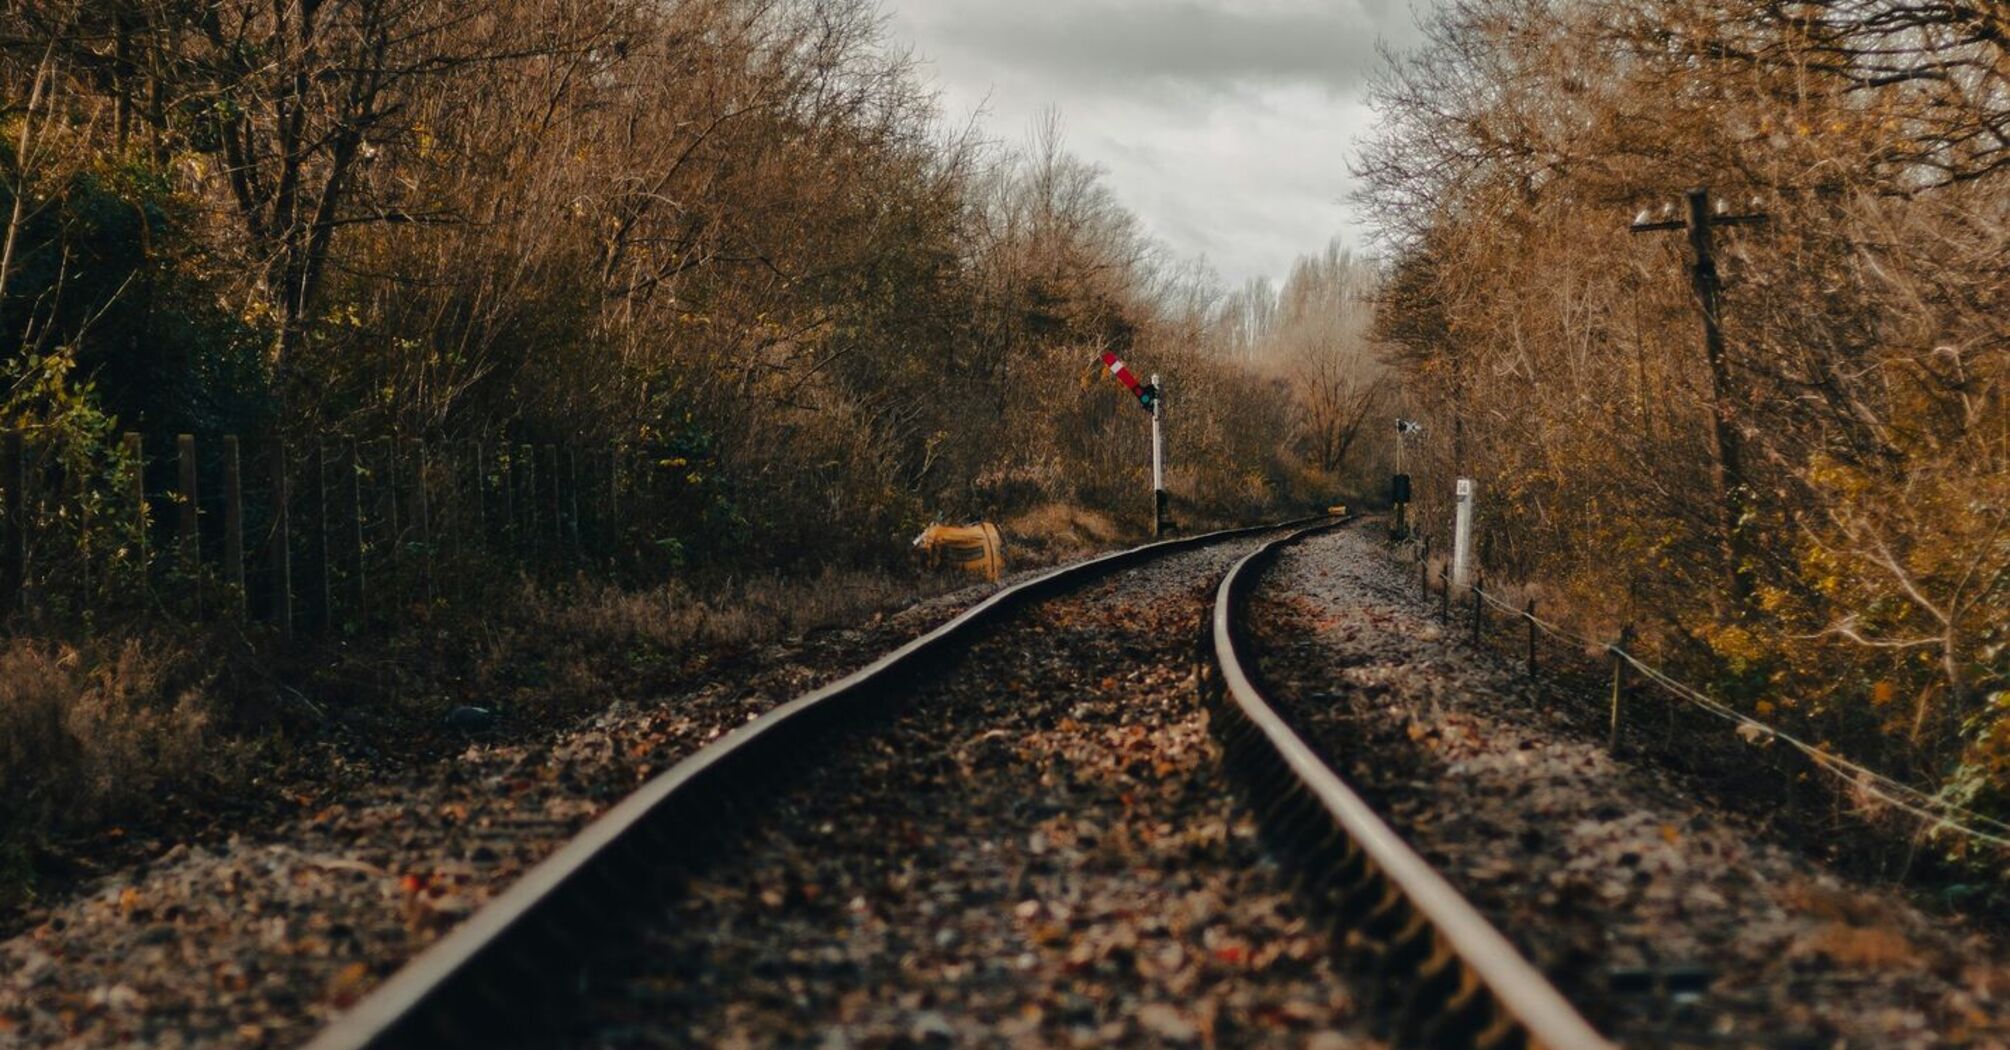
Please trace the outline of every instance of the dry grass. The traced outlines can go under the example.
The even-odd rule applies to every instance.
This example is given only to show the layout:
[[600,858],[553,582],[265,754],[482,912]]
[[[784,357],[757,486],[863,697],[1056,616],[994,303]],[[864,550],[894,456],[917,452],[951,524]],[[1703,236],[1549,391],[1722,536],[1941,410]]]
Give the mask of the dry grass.
[[554,587],[524,581],[478,610],[459,611],[425,631],[411,631],[348,653],[342,666],[317,672],[319,683],[306,692],[368,707],[354,715],[424,720],[433,725],[456,703],[495,709],[519,727],[601,709],[614,701],[634,702],[681,690],[744,652],[821,629],[860,625],[923,597],[965,587],[974,581],[963,575],[829,569],[811,576],[730,576],[708,581],[675,580],[641,591],[583,579]]
[[192,657],[176,648],[131,639],[98,649],[15,638],[0,648],[0,817],[0,905],[24,886],[32,853],[51,832],[73,832],[133,816],[160,802],[162,795],[200,775],[221,775],[230,768],[238,752],[220,739],[213,710],[203,690],[178,686]]
[[1902,933],[1887,927],[1863,927],[1837,922],[1827,924],[1797,940],[1789,953],[1794,958],[1820,957],[1844,968],[1862,970],[1911,968],[1922,964],[1918,952]]
[[0,641],[0,913],[32,899],[38,872],[53,842],[72,853],[110,825],[176,827],[169,807],[202,806],[205,795],[284,768],[292,751],[285,741],[359,735],[380,748],[419,748],[452,704],[469,703],[502,709],[521,732],[620,700],[641,700],[710,673],[724,657],[820,629],[862,624],[922,597],[969,586],[967,575],[831,570],[810,577],[731,577],[705,584],[677,580],[643,592],[583,581],[557,587],[524,583],[488,606],[366,642],[282,655],[190,641],[170,643],[143,629],[125,640],[70,644],[40,638]]
[[[1094,509],[1058,502],[1049,502],[1035,507],[1004,522],[1002,528],[1009,545],[1025,548],[1027,552],[1051,558],[1109,548],[1127,537],[1125,530],[1108,514]],[[1008,564],[1013,553],[1008,549]]]
[[667,650],[748,646],[824,628],[852,623],[916,597],[968,584],[968,578],[948,574],[913,578],[878,572],[828,569],[816,576],[731,578],[703,595],[681,580],[639,593],[597,582],[554,591],[525,587],[519,601],[531,629],[562,635],[590,645],[621,650],[640,645]]
[[1913,967],[1921,964],[1921,955],[1906,935],[1890,902],[1881,896],[1803,880],[1786,887],[1781,898],[1790,910],[1820,924],[1797,938],[1789,953],[1794,958],[1822,957],[1836,965],[1856,969],[1883,969]]
[[70,646],[15,639],[0,654],[0,779],[15,815],[38,812],[82,822],[108,818],[153,795],[162,782],[189,775],[211,760],[212,714],[200,692],[192,689],[169,696],[167,668],[178,657],[130,639],[108,653],[90,655]]

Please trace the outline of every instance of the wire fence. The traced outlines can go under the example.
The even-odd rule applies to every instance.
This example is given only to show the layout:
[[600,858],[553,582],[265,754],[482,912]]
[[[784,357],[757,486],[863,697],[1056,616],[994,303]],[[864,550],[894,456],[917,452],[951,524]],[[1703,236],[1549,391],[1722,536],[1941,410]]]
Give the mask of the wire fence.
[[641,446],[532,444],[496,438],[451,440],[333,435],[286,441],[225,434],[120,435],[110,440],[0,431],[0,628],[109,621],[133,614],[163,615],[182,621],[242,620],[270,624],[285,636],[397,624],[425,606],[480,599],[488,585],[528,573],[618,575],[652,572],[674,548],[668,511],[679,505],[688,468],[668,451]]
[[[1533,601],[1520,609],[1484,587],[1484,579],[1471,582],[1474,641],[1479,641],[1483,623],[1481,602],[1530,625],[1529,667],[1532,674],[1535,667],[1535,631],[1588,653],[1603,652],[1614,662],[1612,726],[1616,746],[1622,668],[1629,668],[1677,701],[1729,725],[1748,744],[1771,742],[1792,750],[1850,790],[1877,801],[1919,822],[1928,835],[1951,834],[2010,851],[2010,824],[1877,771],[1775,725],[1760,720],[1649,663],[1626,647],[1630,632],[1623,632],[1620,641],[1597,640],[1537,615]],[[1440,613],[1449,623],[1451,588],[1448,568],[1440,572]],[[1427,547],[1419,558],[1426,601],[1430,596]]]

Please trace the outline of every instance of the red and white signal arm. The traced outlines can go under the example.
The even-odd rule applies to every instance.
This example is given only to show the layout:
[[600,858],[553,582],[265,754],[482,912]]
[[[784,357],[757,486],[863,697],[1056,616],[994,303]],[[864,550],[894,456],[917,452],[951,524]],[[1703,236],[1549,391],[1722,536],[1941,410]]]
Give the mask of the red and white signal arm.
[[1122,383],[1147,411],[1153,411],[1158,394],[1156,387],[1141,383],[1122,361],[1112,352],[1101,353],[1101,359],[1112,375]]

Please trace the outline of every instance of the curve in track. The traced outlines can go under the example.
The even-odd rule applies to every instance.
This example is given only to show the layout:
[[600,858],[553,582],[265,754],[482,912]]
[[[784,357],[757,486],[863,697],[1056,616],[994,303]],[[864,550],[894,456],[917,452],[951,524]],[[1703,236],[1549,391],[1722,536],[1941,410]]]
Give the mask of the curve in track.
[[1245,784],[1267,834],[1298,870],[1316,904],[1358,936],[1354,963],[1375,975],[1397,1046],[1614,1050],[1563,996],[1505,938],[1325,764],[1278,712],[1266,694],[1242,626],[1245,603],[1278,551],[1293,542],[1344,523],[1338,520],[1308,527],[1266,543],[1238,562],[1222,579],[1203,642],[1210,673],[1202,675],[1202,689],[1230,766]]
[[306,1045],[308,1050],[382,1050],[386,1048],[481,1046],[563,1009],[569,997],[567,978],[596,953],[595,942],[649,903],[661,901],[750,815],[757,797],[769,793],[847,731],[881,720],[897,708],[905,687],[1014,610],[1165,555],[1237,538],[1304,525],[1306,520],[1218,531],[1149,544],[1083,561],[1003,589],[953,619],[841,680],[788,702],[687,758],[628,796],[448,935],[415,958]]

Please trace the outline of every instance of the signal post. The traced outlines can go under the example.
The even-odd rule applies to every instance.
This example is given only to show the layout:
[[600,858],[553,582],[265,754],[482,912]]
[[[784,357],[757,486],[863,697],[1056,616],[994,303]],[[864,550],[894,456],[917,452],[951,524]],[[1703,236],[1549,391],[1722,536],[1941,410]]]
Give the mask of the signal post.
[[1163,397],[1159,374],[1152,374],[1148,388],[1152,393],[1150,404],[1153,469],[1153,496],[1154,516],[1153,533],[1155,537],[1162,536],[1168,529],[1168,497],[1164,483],[1164,448],[1162,427]]
[[1115,353],[1106,351],[1100,355],[1103,366],[1125,386],[1151,416],[1152,430],[1153,534],[1159,537],[1172,528],[1168,513],[1168,497],[1164,484],[1164,450],[1162,424],[1162,396],[1159,375],[1151,375],[1149,384],[1141,383]]

